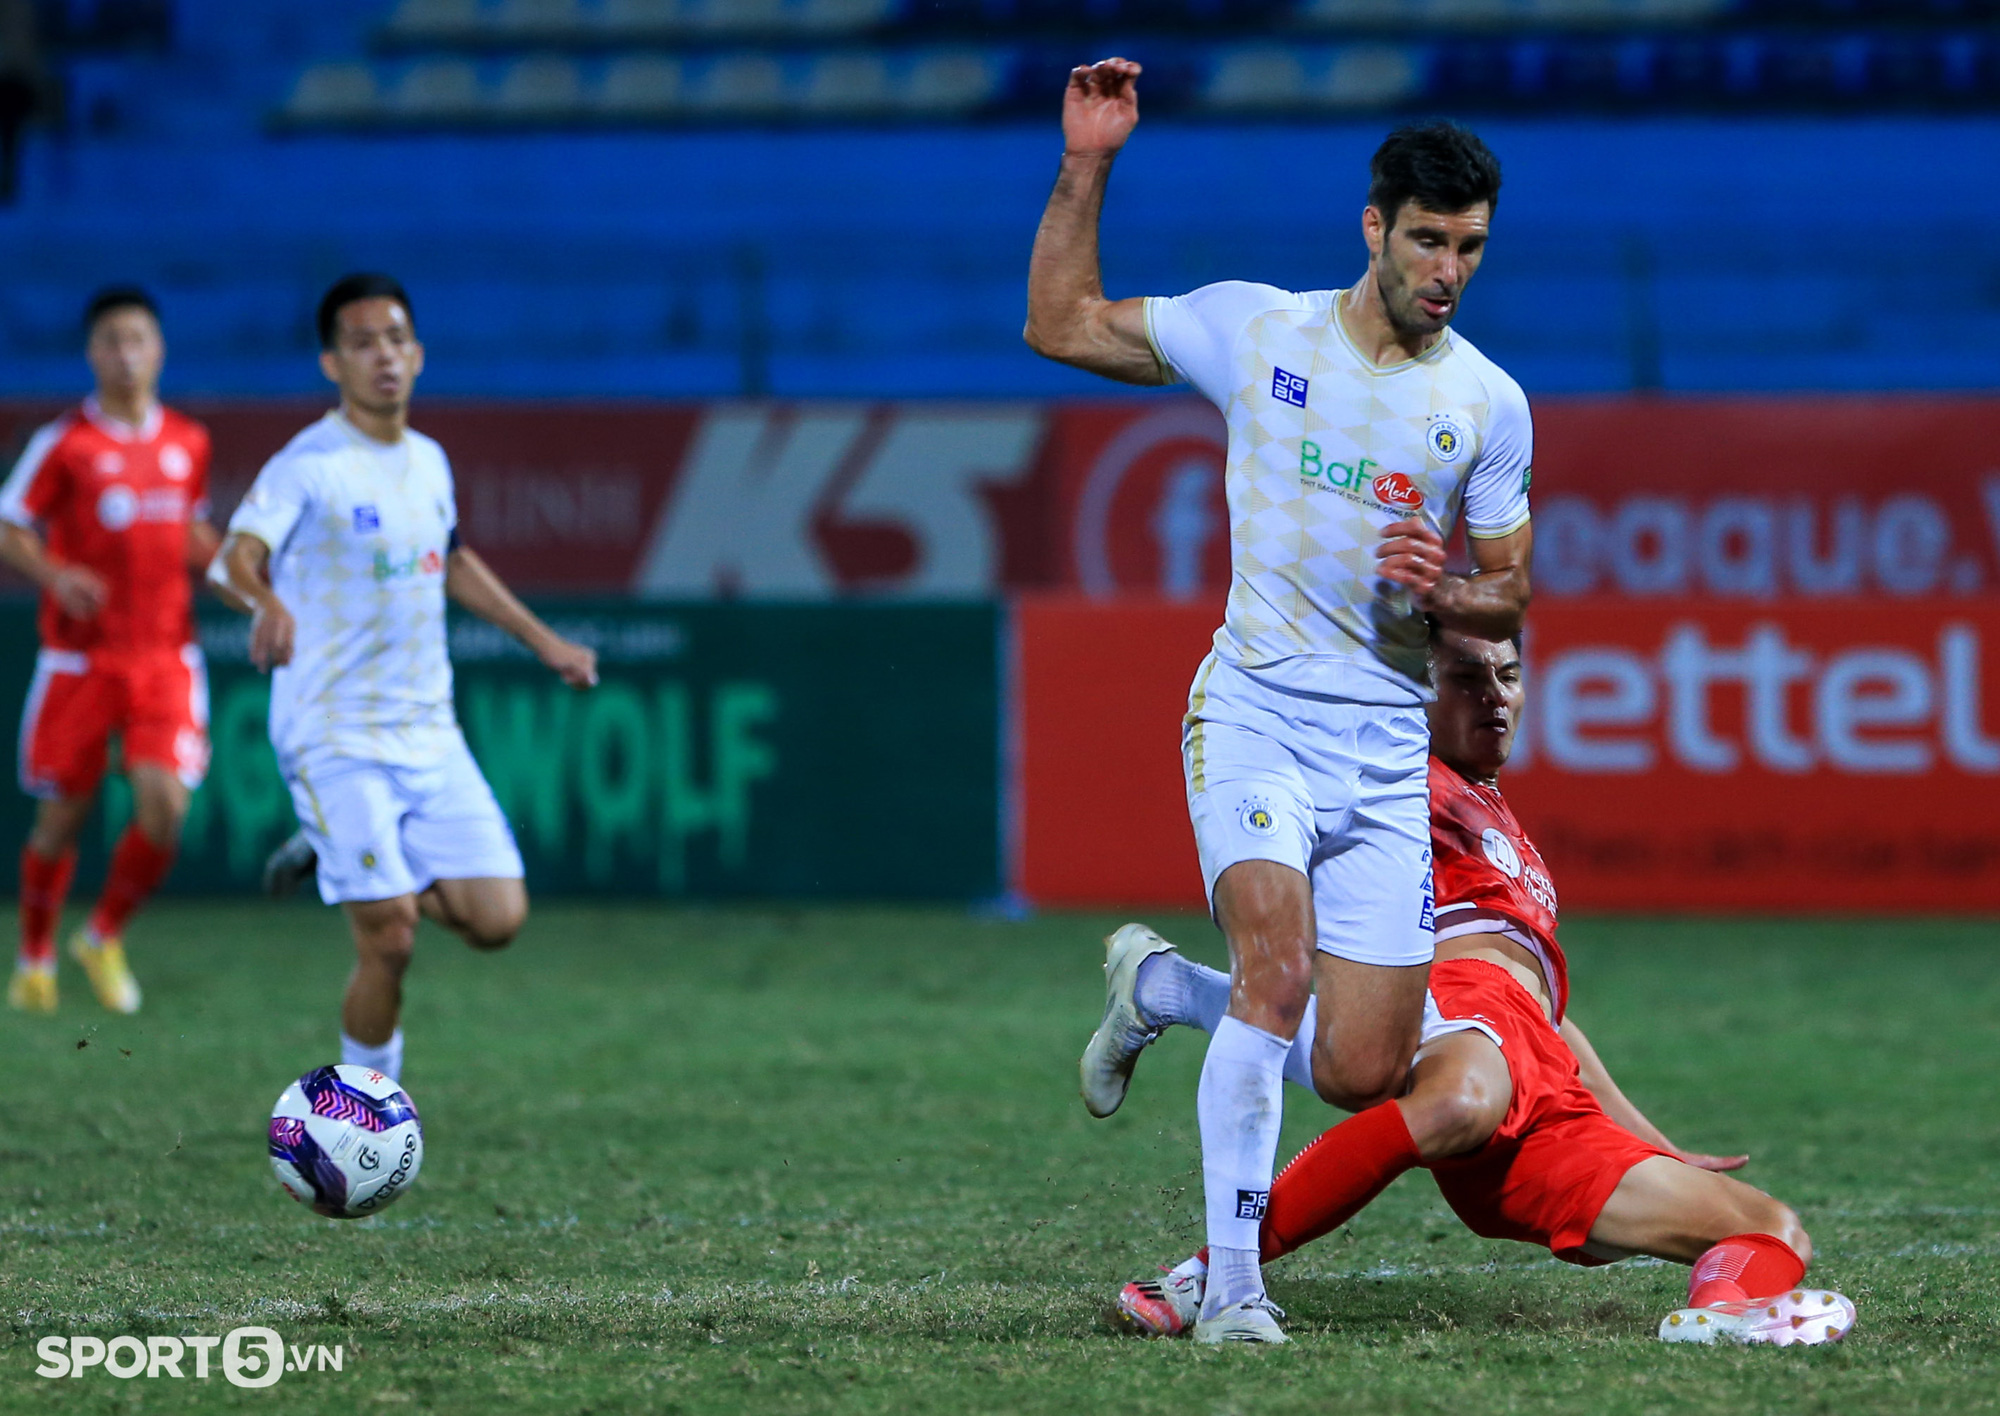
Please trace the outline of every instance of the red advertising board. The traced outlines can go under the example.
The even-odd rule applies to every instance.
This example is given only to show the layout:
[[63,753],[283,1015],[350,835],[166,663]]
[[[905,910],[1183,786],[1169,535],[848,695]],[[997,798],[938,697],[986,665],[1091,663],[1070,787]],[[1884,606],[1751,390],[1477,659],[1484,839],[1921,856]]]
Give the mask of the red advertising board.
[[[2000,675],[2000,606],[1986,600],[1831,600],[1757,607],[1729,604],[1538,606],[1528,642],[1529,704],[1520,746],[1502,785],[1548,861],[1564,905],[1572,909],[2000,912]],[[1198,905],[1201,887],[1184,802],[1177,738],[1188,686],[1214,624],[1211,608],[1036,596],[1020,603],[1016,619],[1020,737],[1018,884],[1029,898],[1050,905]]]

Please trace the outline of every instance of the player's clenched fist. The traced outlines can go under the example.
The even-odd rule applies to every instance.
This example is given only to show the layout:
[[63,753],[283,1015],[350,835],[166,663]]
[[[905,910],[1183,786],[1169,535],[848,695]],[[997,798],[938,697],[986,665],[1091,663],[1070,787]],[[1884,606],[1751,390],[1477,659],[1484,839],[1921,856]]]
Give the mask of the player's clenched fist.
[[1138,121],[1136,82],[1142,67],[1136,62],[1116,57],[1072,69],[1065,94],[1063,124],[1066,152],[1074,154],[1109,154],[1121,149]]
[[267,595],[258,602],[252,621],[249,648],[250,660],[257,669],[267,672],[290,663],[293,653],[296,629],[295,620],[287,608],[274,596]]
[[1420,520],[1406,519],[1383,527],[1382,538],[1375,551],[1381,576],[1414,591],[1420,603],[1437,587],[1444,573],[1445,552],[1442,539],[1436,530]]

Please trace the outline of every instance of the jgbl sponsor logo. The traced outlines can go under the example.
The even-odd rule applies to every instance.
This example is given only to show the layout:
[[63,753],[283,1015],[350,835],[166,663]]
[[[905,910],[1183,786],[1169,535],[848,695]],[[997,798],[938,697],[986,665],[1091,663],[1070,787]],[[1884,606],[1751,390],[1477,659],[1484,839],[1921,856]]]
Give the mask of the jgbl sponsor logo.
[[1924,653],[1903,645],[1862,643],[1824,653],[1795,642],[1780,623],[1756,621],[1737,638],[1712,638],[1702,623],[1671,623],[1656,653],[1602,643],[1560,648],[1535,664],[1532,748],[1562,770],[1592,774],[1640,774],[1668,764],[1703,773],[1726,774],[1748,764],[1788,775],[1824,770],[1863,775],[1923,775],[1943,766],[1978,775],[2000,775],[2000,741],[1986,725],[1981,631],[1971,623],[1946,621]]
[[[257,1388],[273,1386],[287,1373],[343,1371],[343,1346],[292,1345],[289,1349],[275,1330],[256,1326],[235,1328],[223,1336],[118,1336],[108,1341],[89,1335],[43,1337],[36,1345],[37,1375],[49,1379],[82,1377],[96,1369],[123,1381],[139,1377],[209,1380],[215,1364],[228,1382],[238,1387]],[[219,1362],[210,1362],[219,1346]]]

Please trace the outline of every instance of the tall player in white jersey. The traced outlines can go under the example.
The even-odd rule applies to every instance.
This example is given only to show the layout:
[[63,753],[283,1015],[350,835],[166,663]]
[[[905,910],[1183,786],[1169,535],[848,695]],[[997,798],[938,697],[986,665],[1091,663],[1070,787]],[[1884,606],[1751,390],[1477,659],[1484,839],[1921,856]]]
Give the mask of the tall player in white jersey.
[[469,750],[454,715],[445,623],[446,597],[512,634],[575,689],[596,684],[595,651],[563,639],[518,601],[476,553],[459,542],[451,468],[439,444],[406,426],[411,392],[424,363],[406,293],[385,275],[356,275],[334,284],[318,308],[322,371],[340,389],[341,406],[299,434],[264,467],[237,511],[211,573],[228,597],[253,612],[250,658],[272,674],[270,736],[316,865],[322,899],[344,906],[359,956],[342,1007],[342,1060],[398,1076],[402,1068],[401,987],[420,914],[448,927],[478,949],[498,949],[515,936],[528,912],[522,863],[510,829]]
[[[1476,136],[1447,123],[1400,130],[1376,152],[1362,225],[1369,267],[1349,289],[1301,293],[1231,281],[1172,298],[1106,300],[1099,275],[1097,223],[1112,163],[1137,123],[1137,64],[1116,58],[1073,71],[1063,107],[1065,155],[1033,248],[1026,339],[1041,354],[1130,384],[1190,383],[1225,413],[1232,570],[1225,621],[1194,681],[1182,742],[1188,797],[1211,908],[1231,950],[1232,1003],[1208,1050],[1197,1097],[1211,1274],[1195,1336],[1207,1342],[1284,1342],[1258,1270],[1258,1226],[1268,1200],[1281,1116],[1282,1063],[1315,987],[1320,998],[1312,1057],[1315,1086],[1328,1101],[1357,1111],[1400,1093],[1420,1034],[1433,935],[1427,795],[1427,619],[1489,639],[1515,634],[1529,599],[1531,422],[1519,386],[1448,326],[1482,256],[1500,184],[1499,164]],[[1136,979],[1154,953],[1133,930],[1110,941],[1105,1018],[1082,1061],[1084,1099],[1095,1115],[1115,1111],[1150,1032],[1132,1001]],[[1444,540],[1462,515],[1469,533],[1472,574],[1444,574]]]

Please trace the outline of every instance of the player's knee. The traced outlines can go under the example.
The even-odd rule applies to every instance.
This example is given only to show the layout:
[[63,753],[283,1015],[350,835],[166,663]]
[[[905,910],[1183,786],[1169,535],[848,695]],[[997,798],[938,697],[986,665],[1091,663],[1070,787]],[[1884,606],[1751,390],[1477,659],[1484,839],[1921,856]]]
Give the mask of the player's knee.
[[1313,1059],[1314,1087],[1320,1097],[1330,1104],[1345,1110],[1358,1112],[1400,1096],[1408,1077],[1409,1060],[1384,1053],[1364,1054],[1317,1047]]
[[1491,1079],[1476,1071],[1465,1071],[1441,1085],[1431,1086],[1422,1082],[1403,1103],[1413,1140],[1426,1161],[1467,1153],[1484,1144],[1497,1129],[1506,1112],[1507,1098],[1496,1095]]
[[460,923],[459,932],[469,945],[483,951],[499,950],[508,946],[524,926],[528,911],[528,902],[524,891],[480,902]]
[[369,913],[354,920],[354,931],[357,948],[367,959],[398,974],[406,969],[413,955],[418,915],[413,901],[407,909],[398,908],[392,903],[371,909]]
[[474,917],[464,927],[463,936],[472,947],[484,951],[494,951],[506,948],[518,934],[525,921],[526,911],[523,907],[518,910],[504,913],[491,913]]

